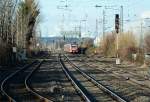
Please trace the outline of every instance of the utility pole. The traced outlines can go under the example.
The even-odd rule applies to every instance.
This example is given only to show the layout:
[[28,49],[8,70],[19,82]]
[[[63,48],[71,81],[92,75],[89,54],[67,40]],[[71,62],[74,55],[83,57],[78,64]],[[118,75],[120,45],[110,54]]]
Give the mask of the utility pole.
[[64,42],[65,41],[65,37],[64,30],[64,14],[63,12],[62,17],[61,28],[61,32],[64,38]]
[[[103,40],[104,38],[104,33],[105,31],[104,32],[105,26],[104,28],[105,20],[105,11],[103,9]],[[99,37],[98,32],[98,20],[96,18],[96,32]],[[102,6],[98,5],[94,6],[97,8],[102,8]]]
[[82,39],[81,40],[82,34],[82,23],[81,25],[82,21],[81,19],[79,22],[79,40],[78,44],[81,45]]
[[143,27],[143,19],[141,19],[141,27],[139,28],[141,28],[140,41],[140,47],[142,50],[142,52],[144,56],[144,61],[143,66],[146,66],[146,60],[145,55],[146,57],[146,52],[144,46],[144,40]]
[[88,16],[89,15],[85,14],[85,19],[83,20],[85,24],[85,34],[87,34],[87,20]]
[[123,33],[124,29],[123,30],[124,25],[123,27],[124,23],[124,19],[123,15],[124,17],[123,6],[120,6],[120,10],[121,20],[120,18],[121,27],[120,32]]
[[142,50],[143,55],[144,53],[144,66],[145,64],[145,52],[144,45],[144,41],[143,28],[143,20],[141,18],[140,30],[140,34],[141,32],[140,37],[140,47]]
[[98,19],[96,19],[96,31],[95,32],[97,36],[98,34]]
[[65,1],[59,1],[64,3],[61,7],[60,5],[56,7],[58,8],[56,9],[60,9],[63,10],[62,19],[62,20],[61,24],[62,22],[61,27],[61,32],[63,36],[63,38],[65,43],[66,37],[66,33],[64,31],[64,26],[65,18],[64,20],[65,17],[64,12],[65,10],[69,10],[68,7],[69,7],[68,0],[63,0]]
[[140,30],[140,47],[143,51],[144,48],[143,43],[143,23],[141,19]]
[[96,44],[98,44],[98,40],[99,35],[98,28],[98,19],[96,19],[96,24],[95,33],[97,37],[98,35],[97,39],[96,36],[94,39],[96,40]]
[[79,39],[81,39],[82,35],[81,36],[82,32],[82,27],[81,22],[80,20],[79,31]]
[[103,10],[103,39],[104,41],[105,33],[105,10]]

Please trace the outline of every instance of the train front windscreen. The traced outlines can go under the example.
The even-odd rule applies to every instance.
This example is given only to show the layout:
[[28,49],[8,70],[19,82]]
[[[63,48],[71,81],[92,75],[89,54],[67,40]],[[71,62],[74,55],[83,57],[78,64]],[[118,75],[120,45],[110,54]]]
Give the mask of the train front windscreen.
[[78,46],[76,45],[72,45],[72,52],[77,52],[78,50]]

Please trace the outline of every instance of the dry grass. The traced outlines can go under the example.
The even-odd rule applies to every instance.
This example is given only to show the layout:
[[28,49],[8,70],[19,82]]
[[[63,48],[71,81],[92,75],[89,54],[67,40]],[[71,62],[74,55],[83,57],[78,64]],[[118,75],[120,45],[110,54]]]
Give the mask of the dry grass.
[[123,60],[130,60],[131,62],[132,58],[132,54],[134,53],[137,53],[138,49],[138,46],[137,41],[135,35],[131,32],[127,32],[129,33],[124,33],[119,36],[119,50],[118,50],[120,58]]
[[[124,33],[119,35],[119,51],[118,49],[119,57],[123,60],[132,60],[132,55],[133,53],[137,53],[138,49],[137,45],[138,47],[137,41],[135,35],[131,32],[127,32],[129,33]],[[100,48],[103,53],[104,56],[111,57],[115,57],[117,52],[116,47],[116,34],[114,33],[110,33],[112,34],[107,34],[103,40],[101,42],[101,46]]]
[[89,47],[86,52],[87,55],[90,55],[97,54],[96,50],[97,49],[93,47]]
[[114,57],[116,55],[115,44],[116,38],[115,34],[111,33],[109,34],[108,34],[103,38],[105,39],[102,39],[100,43],[101,43],[100,46],[101,44],[100,49],[101,50],[100,53],[101,51],[103,55],[109,57]]
[[144,41],[145,39],[145,49],[148,54],[150,51],[150,33],[149,33],[145,36]]
[[88,38],[82,40],[82,44],[80,46],[84,48],[89,48],[93,47],[93,40],[91,39],[86,39]]
[[[145,52],[145,53],[150,54],[150,31],[148,31],[145,36],[144,41],[145,45],[144,43],[145,47],[144,45],[145,50],[144,48]],[[146,64],[149,65],[150,65],[150,58],[146,58],[145,61]]]
[[137,47],[137,43],[136,36],[131,32],[126,33],[120,34],[119,39],[119,47],[120,49],[130,47]]

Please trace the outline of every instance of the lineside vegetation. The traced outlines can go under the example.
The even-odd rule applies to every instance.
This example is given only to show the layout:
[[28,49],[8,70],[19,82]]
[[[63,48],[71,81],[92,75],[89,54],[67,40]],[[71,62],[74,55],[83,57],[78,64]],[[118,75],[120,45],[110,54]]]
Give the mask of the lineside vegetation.
[[[14,63],[14,61],[18,60],[16,58],[16,56],[22,55],[20,54],[19,53],[24,53],[22,52],[26,49],[27,52],[26,55],[29,56],[31,55],[31,47],[32,49],[35,45],[36,35],[36,29],[38,22],[39,10],[38,5],[36,2],[36,0],[0,0],[0,65],[6,65]],[[19,55],[15,55],[13,51],[13,48],[15,47],[17,51]]]

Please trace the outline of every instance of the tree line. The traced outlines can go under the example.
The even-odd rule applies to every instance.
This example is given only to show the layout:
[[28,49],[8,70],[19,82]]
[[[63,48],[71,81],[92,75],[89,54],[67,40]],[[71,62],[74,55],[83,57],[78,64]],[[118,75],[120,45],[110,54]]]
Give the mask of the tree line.
[[31,55],[31,51],[35,45],[36,37],[36,28],[38,24],[40,11],[39,12],[38,4],[34,1],[36,0],[0,0],[0,65],[5,64],[11,64],[16,60],[16,56],[17,56],[15,52],[24,52],[26,49],[26,55],[29,56]]

